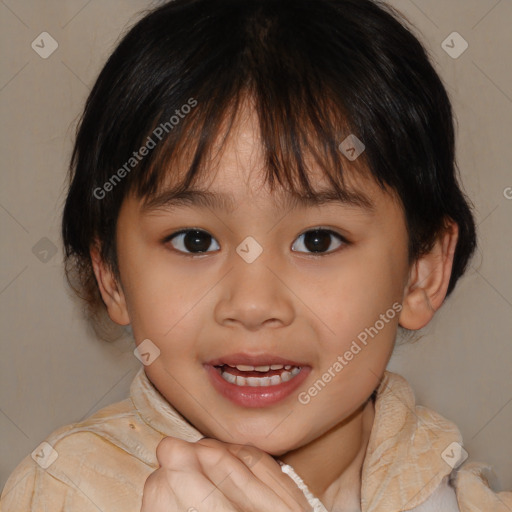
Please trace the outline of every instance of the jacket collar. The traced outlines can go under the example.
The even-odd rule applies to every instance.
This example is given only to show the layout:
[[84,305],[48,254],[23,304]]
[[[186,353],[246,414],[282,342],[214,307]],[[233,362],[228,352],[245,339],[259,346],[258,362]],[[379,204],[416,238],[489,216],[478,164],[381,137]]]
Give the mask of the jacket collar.
[[375,403],[375,417],[362,470],[361,504],[362,512],[393,511],[400,512],[412,509],[428,499],[446,475],[451,474],[452,468],[443,457],[448,459],[445,451],[454,441],[462,445],[462,438],[457,426],[430,409],[416,405],[413,391],[405,379],[399,375],[391,372],[385,372],[377,391]]
[[144,371],[144,366],[137,373],[130,387],[130,395],[133,403],[138,412],[145,423],[165,436],[170,436],[189,441],[196,441],[204,437],[202,433],[194,427],[177,411],[168,402],[160,393],[148,378]]

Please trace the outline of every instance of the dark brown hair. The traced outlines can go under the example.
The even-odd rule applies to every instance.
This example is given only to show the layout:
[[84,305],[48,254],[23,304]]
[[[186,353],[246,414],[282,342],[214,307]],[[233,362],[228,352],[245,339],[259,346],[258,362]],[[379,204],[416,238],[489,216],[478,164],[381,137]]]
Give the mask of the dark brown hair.
[[159,191],[174,161],[188,151],[190,166],[176,192],[185,191],[206,168],[212,145],[226,125],[229,129],[244,96],[253,98],[259,120],[266,161],[266,177],[271,186],[277,182],[296,194],[314,196],[305,161],[308,156],[323,171],[341,198],[346,192],[342,172],[349,162],[338,146],[347,135],[355,134],[366,146],[358,160],[382,188],[394,191],[402,203],[408,229],[410,262],[429,251],[449,218],[458,223],[459,233],[448,295],[464,271],[476,245],[475,227],[470,207],[459,185],[454,150],[454,131],[451,105],[445,89],[423,46],[407,27],[405,19],[387,5],[368,0],[173,0],[146,14],[124,37],[102,70],[87,101],[78,130],[70,170],[70,184],[62,221],[62,234],[65,248],[66,272],[76,291],[88,302],[92,315],[104,309],[92,269],[89,251],[95,238],[100,244],[102,257],[119,279],[115,240],[117,215],[124,198],[131,193],[146,201]]

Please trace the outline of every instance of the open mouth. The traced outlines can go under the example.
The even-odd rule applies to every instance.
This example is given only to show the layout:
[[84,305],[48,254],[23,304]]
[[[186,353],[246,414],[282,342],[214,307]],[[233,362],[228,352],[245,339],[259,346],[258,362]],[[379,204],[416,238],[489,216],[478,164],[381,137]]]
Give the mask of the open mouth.
[[313,368],[305,362],[293,360],[268,353],[253,354],[243,353],[220,356],[203,364],[211,384],[217,392],[237,405],[244,407],[264,407],[277,404],[291,395],[304,381]]
[[257,366],[237,364],[237,365],[222,364],[213,366],[224,380],[232,384],[239,386],[261,387],[264,386],[275,386],[291,380],[300,372],[301,367],[290,365],[277,364]]

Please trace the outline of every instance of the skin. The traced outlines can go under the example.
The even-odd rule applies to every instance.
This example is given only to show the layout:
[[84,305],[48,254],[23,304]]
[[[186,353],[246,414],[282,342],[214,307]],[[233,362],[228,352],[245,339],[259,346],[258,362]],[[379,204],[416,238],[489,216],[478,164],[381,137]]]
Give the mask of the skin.
[[[209,439],[209,452],[198,442],[183,460],[205,461],[209,454],[227,451],[233,472],[247,471],[232,446],[250,444],[266,455],[249,472],[261,484],[265,468],[273,473],[275,480],[264,484],[279,495],[276,479],[284,476],[270,454],[291,465],[328,509],[341,494],[357,504],[360,497],[360,472],[373,419],[373,404],[367,400],[378,385],[390,358],[399,324],[408,329],[419,329],[429,322],[446,297],[458,232],[456,224],[450,221],[430,252],[409,265],[407,258],[407,235],[404,214],[398,199],[382,190],[371,180],[351,173],[349,184],[368,195],[376,206],[373,213],[340,203],[282,211],[279,192],[271,192],[262,179],[263,159],[256,116],[247,105],[242,110],[210,178],[199,182],[205,190],[232,194],[236,202],[230,212],[193,205],[142,213],[141,201],[128,196],[122,205],[117,225],[117,248],[121,279],[118,283],[93,246],[91,256],[102,296],[112,320],[122,325],[131,324],[136,342],[149,338],[162,352],[144,371],[166,400]],[[246,408],[233,404],[213,389],[201,364],[216,357],[237,352],[270,353],[294,360],[306,361],[313,369],[299,390],[277,404],[263,408]],[[376,322],[396,302],[403,308],[306,406],[298,402],[297,394],[310,388],[364,330]],[[182,453],[183,442],[167,439],[157,453],[164,476],[158,474],[145,486],[145,503],[172,503],[163,480],[178,486],[171,454]],[[165,237],[183,228],[199,228],[213,236],[209,251],[195,256],[178,252],[185,249],[179,238],[163,243]],[[345,244],[334,237],[323,256],[308,251],[300,234],[317,227],[327,228],[344,236],[351,244]],[[262,255],[249,265],[234,250],[249,235],[263,247]],[[210,461],[190,470],[211,477],[215,465]],[[287,488],[301,506],[306,506],[292,481],[285,477]],[[328,187],[320,172],[312,177],[316,189]],[[195,490],[202,489],[205,481],[188,480]],[[240,506],[232,510],[253,510]]]

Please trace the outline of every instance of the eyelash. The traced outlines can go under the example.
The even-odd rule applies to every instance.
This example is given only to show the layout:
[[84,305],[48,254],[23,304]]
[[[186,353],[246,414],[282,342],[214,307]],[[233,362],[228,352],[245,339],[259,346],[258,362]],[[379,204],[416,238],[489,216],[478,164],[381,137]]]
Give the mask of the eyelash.
[[[316,227],[317,228],[312,228],[300,234],[296,240],[308,233],[316,233],[314,232],[326,233],[335,237],[341,242],[341,246],[333,250],[322,252],[315,252],[293,251],[303,254],[308,254],[316,257],[328,255],[336,252],[351,244],[347,239],[338,233],[328,228]],[[189,228],[180,230],[164,238],[163,243],[166,244],[181,235],[185,235],[191,232],[200,232],[198,233],[209,235],[207,231],[200,229]],[[199,255],[204,255],[210,252],[216,252],[214,251],[210,251],[188,252],[177,249],[173,247],[173,250],[187,257],[196,257]],[[215,238],[210,235],[213,241]]]

